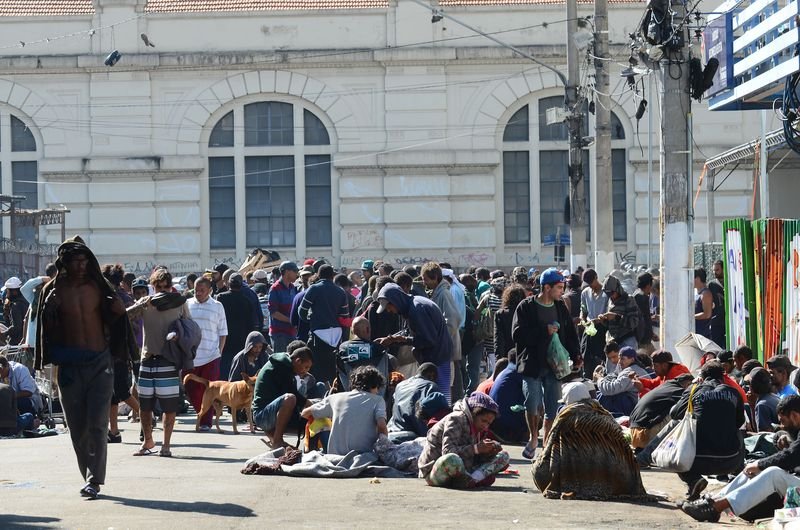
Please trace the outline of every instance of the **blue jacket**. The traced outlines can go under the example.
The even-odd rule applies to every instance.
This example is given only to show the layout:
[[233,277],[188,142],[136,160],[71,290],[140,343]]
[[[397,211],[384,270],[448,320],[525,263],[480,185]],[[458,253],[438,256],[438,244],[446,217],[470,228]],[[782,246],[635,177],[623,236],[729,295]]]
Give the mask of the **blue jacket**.
[[407,295],[397,284],[389,284],[381,288],[378,299],[385,299],[394,305],[400,315],[407,319],[409,327],[413,334],[412,343],[414,356],[418,363],[430,362],[439,365],[451,359],[453,345],[441,309],[429,299],[418,296]]
[[261,331],[264,327],[264,318],[258,296],[248,285],[243,285],[241,291],[248,299],[251,303],[252,307],[253,316],[255,320],[257,327],[254,331]]
[[330,280],[323,279],[308,288],[298,310],[299,316],[301,320],[309,322],[311,331],[340,327],[339,318],[349,319],[350,315],[348,300],[345,292]]

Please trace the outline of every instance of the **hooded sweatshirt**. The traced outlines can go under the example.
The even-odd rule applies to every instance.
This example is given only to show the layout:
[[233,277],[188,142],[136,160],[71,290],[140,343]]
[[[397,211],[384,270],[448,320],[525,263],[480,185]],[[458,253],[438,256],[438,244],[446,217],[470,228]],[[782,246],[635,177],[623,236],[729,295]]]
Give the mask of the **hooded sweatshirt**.
[[[609,294],[609,311],[619,315],[621,317],[607,321],[608,333],[615,341],[619,342],[630,337],[636,337],[636,333],[639,323],[641,317],[641,313],[634,299],[628,295],[617,278],[613,276],[609,276],[606,280],[603,286],[603,291]],[[610,293],[617,292],[620,296],[615,301],[611,300]]]
[[256,358],[254,364],[250,364],[247,359],[248,352],[257,344],[261,344],[266,345],[267,343],[261,332],[254,331],[248,334],[245,342],[244,349],[234,356],[229,374],[227,379],[232,382],[242,380],[241,372],[245,372],[249,377],[254,377],[270,358],[265,347],[262,351]]
[[382,288],[379,294],[379,299],[385,299],[394,305],[400,315],[406,318],[412,335],[413,354],[418,363],[431,362],[438,365],[451,360],[453,346],[447,326],[441,310],[435,303],[426,298],[406,294],[398,284],[388,284]]
[[[55,262],[58,271],[54,279],[46,283],[41,291],[37,311],[37,318],[39,325],[35,354],[34,367],[41,370],[49,363],[60,364],[71,361],[66,358],[52,359],[53,349],[64,345],[52,343],[53,332],[58,330],[60,325],[58,317],[58,287],[66,275],[64,260],[65,255],[71,252],[81,252],[88,258],[87,275],[100,291],[106,305],[110,306],[118,295],[103,276],[97,258],[78,235],[67,240],[58,247],[58,257]],[[106,333],[109,338],[108,349],[113,357],[122,362],[138,359],[139,351],[129,319],[116,316],[106,309],[103,313]]]

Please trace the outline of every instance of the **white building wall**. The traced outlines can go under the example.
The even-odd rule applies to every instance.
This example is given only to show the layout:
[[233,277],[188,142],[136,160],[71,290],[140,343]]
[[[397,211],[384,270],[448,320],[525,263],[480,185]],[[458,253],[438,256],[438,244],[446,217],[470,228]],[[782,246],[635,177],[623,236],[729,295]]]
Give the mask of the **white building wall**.
[[[561,94],[555,75],[451,23],[429,24],[430,13],[410,2],[393,3],[391,9],[365,11],[143,15],[140,1],[117,1],[90,17],[0,20],[3,39],[42,38],[122,22],[112,30],[99,30],[93,35],[11,49],[0,47],[0,102],[20,111],[37,130],[41,207],[68,206],[67,232],[83,234],[102,261],[115,260],[140,273],[161,262],[178,272],[199,271],[216,261],[240,263],[247,253],[240,221],[236,248],[213,251],[209,248],[207,145],[211,128],[236,103],[258,101],[288,101],[312,110],[329,129],[333,150],[333,245],[329,248],[306,248],[299,229],[296,247],[276,249],[285,257],[323,256],[342,266],[357,267],[363,259],[384,259],[399,265],[436,259],[449,261],[455,266],[550,265],[553,251],[539,245],[537,208],[532,208],[532,244],[507,246],[503,241],[502,133],[509,116],[526,100],[535,115],[537,98]],[[646,118],[637,126],[631,117],[636,105],[617,82],[621,65],[613,64],[612,87],[619,105],[613,109],[625,126],[628,163],[628,241],[616,244],[618,254],[645,263],[650,238],[658,255],[657,218],[648,238]],[[523,46],[564,71],[564,6],[454,8],[447,11],[489,32],[515,27],[540,26],[500,35],[504,40]],[[758,130],[758,116],[745,113],[709,113],[703,103],[694,105],[696,180],[704,159],[751,138]],[[715,223],[721,231],[721,219],[748,214],[750,175],[739,171],[717,192]],[[625,54],[624,42],[639,20],[643,5],[611,7],[611,40],[617,54]],[[699,195],[695,221],[696,240],[705,240],[704,194]],[[658,145],[654,145],[653,210],[658,213]],[[101,65],[113,43],[124,57],[113,69]],[[58,242],[59,229],[42,230],[48,241]],[[531,198],[538,197],[538,179],[531,174]],[[145,32],[157,48],[146,48],[138,36]],[[652,139],[658,142],[657,117]]]

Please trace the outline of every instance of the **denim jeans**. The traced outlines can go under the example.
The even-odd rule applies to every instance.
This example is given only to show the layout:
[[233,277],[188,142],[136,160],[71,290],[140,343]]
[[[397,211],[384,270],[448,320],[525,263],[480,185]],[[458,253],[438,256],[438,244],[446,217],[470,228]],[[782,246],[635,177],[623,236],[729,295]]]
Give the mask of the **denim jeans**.
[[475,391],[480,381],[480,369],[484,348],[483,342],[475,345],[468,351],[464,357],[467,375],[466,384],[467,382],[467,395],[468,395]]

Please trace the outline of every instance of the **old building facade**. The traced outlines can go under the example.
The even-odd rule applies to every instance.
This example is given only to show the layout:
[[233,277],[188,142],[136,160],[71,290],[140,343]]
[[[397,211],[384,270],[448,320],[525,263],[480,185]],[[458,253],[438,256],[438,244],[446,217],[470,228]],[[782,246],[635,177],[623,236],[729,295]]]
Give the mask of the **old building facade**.
[[[448,20],[431,23],[431,12],[408,0],[188,0],[34,0],[0,3],[0,180],[3,192],[26,195],[29,207],[68,207],[67,232],[83,234],[102,260],[116,260],[138,273],[160,262],[179,272],[198,271],[218,261],[238,264],[253,247],[274,248],[287,258],[324,257],[341,266],[356,267],[365,257],[403,264],[435,259],[450,261],[455,267],[545,265],[553,262],[552,238],[566,233],[563,216],[567,185],[567,146],[565,126],[545,124],[546,108],[562,106],[563,88],[551,72]],[[658,207],[658,116],[654,118],[652,187],[648,187],[646,118],[638,124],[633,117],[638,99],[647,94],[647,75],[635,95],[618,75],[627,60],[625,41],[638,22],[645,4],[631,0],[611,1],[613,128],[613,205],[590,204],[590,208],[612,208],[615,245],[619,258],[647,262],[657,258]],[[565,5],[545,0],[439,0],[446,12],[533,54],[557,69],[565,70]],[[752,137],[758,118],[738,113],[709,113],[702,102],[694,107],[695,180],[704,159]],[[724,218],[748,213],[751,174],[736,170],[715,197],[716,228]],[[701,196],[694,225],[700,240],[707,233]],[[57,243],[60,231],[42,228],[42,239]],[[114,67],[103,64],[112,49],[122,54]],[[585,154],[587,173],[592,174],[593,146]],[[593,136],[592,116],[587,113],[586,136]],[[591,14],[591,3],[582,3],[581,16]]]

